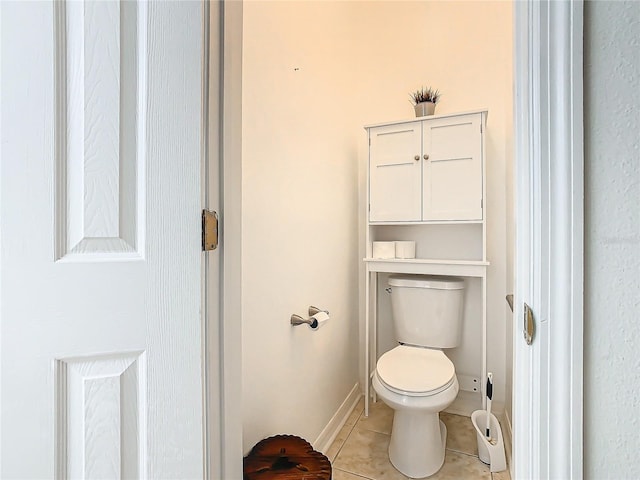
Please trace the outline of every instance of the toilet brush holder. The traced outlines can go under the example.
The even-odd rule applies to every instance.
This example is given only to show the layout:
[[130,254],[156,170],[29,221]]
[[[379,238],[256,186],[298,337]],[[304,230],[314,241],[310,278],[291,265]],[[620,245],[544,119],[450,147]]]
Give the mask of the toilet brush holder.
[[490,465],[490,472],[499,472],[507,469],[506,461],[503,437],[500,425],[495,415],[490,414],[490,430],[491,440],[485,436],[487,413],[485,410],[477,410],[472,413],[471,419],[477,435],[478,453],[480,460],[485,463]]

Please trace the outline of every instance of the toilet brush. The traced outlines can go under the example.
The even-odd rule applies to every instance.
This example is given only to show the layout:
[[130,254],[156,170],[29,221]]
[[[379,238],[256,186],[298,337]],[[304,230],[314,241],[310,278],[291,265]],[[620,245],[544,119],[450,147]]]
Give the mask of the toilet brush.
[[490,429],[491,423],[491,408],[493,384],[492,382],[493,378],[491,371],[487,374],[486,395],[487,399],[486,404],[486,426],[485,435],[488,440],[491,441],[491,433]]

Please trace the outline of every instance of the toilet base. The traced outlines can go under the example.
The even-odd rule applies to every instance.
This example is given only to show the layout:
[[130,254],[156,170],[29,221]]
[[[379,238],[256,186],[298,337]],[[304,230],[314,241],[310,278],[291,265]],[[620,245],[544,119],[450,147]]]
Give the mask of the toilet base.
[[396,410],[394,414],[392,433],[389,448],[389,458],[394,467],[403,474],[411,478],[424,478],[432,475],[439,471],[444,462],[446,445],[447,429],[443,422],[439,420],[439,414],[431,412],[403,410]]

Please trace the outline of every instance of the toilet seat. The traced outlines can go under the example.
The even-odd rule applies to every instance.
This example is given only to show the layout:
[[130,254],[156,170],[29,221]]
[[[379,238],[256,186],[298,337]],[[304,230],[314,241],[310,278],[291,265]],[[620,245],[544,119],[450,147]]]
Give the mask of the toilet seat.
[[437,394],[450,387],[455,382],[455,367],[442,351],[424,348],[400,345],[380,356],[376,368],[377,375],[383,385],[390,390],[401,395],[414,396],[429,396]]

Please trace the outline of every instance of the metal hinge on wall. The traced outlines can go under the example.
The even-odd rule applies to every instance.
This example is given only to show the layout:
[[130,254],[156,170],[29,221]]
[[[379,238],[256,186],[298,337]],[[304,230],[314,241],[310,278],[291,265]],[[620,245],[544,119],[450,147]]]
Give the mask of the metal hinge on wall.
[[202,250],[205,251],[215,250],[218,245],[218,216],[216,212],[204,209],[202,211]]

